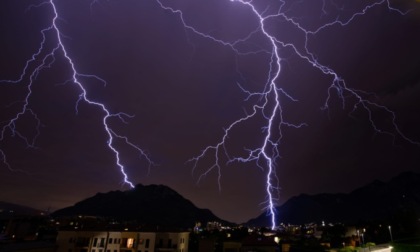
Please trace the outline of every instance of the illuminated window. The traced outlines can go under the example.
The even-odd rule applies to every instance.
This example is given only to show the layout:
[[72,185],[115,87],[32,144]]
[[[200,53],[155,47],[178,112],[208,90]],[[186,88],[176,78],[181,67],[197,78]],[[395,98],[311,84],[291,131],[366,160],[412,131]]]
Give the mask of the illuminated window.
[[129,248],[132,248],[134,243],[134,239],[132,238],[128,238],[127,241],[127,246],[125,247]]

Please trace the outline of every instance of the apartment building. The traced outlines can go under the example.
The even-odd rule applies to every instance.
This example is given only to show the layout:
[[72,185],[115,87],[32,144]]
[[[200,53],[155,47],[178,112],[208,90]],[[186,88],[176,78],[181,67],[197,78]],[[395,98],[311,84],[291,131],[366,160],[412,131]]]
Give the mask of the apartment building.
[[93,231],[75,230],[73,231],[59,231],[57,238],[57,252],[188,252],[189,232],[141,232],[119,231]]

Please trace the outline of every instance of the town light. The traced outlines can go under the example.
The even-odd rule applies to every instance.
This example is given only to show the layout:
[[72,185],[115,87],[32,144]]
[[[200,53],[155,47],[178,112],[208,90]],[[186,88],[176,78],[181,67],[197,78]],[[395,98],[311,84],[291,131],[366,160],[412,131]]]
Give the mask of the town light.
[[390,224],[388,227],[390,235],[391,241],[392,243],[393,241],[392,230]]

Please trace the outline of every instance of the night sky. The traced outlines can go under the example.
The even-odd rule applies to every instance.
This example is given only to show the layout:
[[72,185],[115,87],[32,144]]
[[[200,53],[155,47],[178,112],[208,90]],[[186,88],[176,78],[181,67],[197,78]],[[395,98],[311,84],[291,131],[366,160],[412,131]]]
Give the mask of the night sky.
[[[233,122],[252,113],[254,105],[261,105],[265,100],[255,96],[249,97],[247,92],[265,92],[269,76],[272,48],[269,41],[258,28],[260,24],[252,9],[238,2],[225,0],[162,1],[163,5],[182,11],[185,24],[220,41],[232,43],[240,39],[249,38],[231,47],[199,35],[183,25],[179,14],[163,9],[155,0],[80,0],[66,1],[55,1],[59,18],[57,22],[63,43],[78,72],[90,100],[105,104],[111,113],[123,112],[134,117],[125,117],[125,123],[113,117],[107,121],[114,132],[124,136],[147,153],[154,165],[120,139],[113,143],[133,184],[161,184],[169,186],[201,208],[208,208],[221,218],[236,222],[246,221],[264,212],[266,166],[256,163],[227,162],[228,158],[223,153],[219,155],[222,175],[220,192],[217,168],[202,176],[214,163],[214,152],[210,152],[194,166],[189,160],[199,155],[208,146],[217,145],[222,139],[225,131]],[[275,85],[296,100],[281,95],[279,99],[284,122],[307,125],[298,129],[281,123],[281,139],[278,143],[276,165],[279,187],[278,205],[299,194],[349,192],[376,179],[385,181],[404,171],[420,171],[420,19],[420,3],[416,1],[391,1],[391,6],[404,12],[412,10],[405,15],[389,9],[386,1],[366,10],[366,15],[358,15],[347,25],[332,25],[306,37],[302,29],[315,32],[321,26],[338,20],[343,24],[374,1],[284,1],[255,1],[256,10],[266,16],[278,14],[279,8],[284,15],[267,19],[264,24],[267,31],[278,40],[278,53],[281,58],[281,71]],[[24,105],[31,73],[57,44],[57,37],[53,30],[46,33],[44,49],[28,67],[21,82],[0,81],[0,200],[30,206],[44,210],[69,206],[98,192],[129,189],[115,163],[115,155],[107,146],[108,136],[102,124],[104,113],[99,107],[78,101],[81,89],[71,81],[71,67],[60,49],[47,59],[45,66],[34,78],[28,109],[15,123],[16,134],[7,126]],[[37,52],[42,40],[41,30],[50,26],[54,15],[51,5],[40,1],[3,0],[0,4],[0,80],[18,80],[28,60]],[[246,157],[249,150],[263,145],[267,117],[274,104],[271,99],[263,113],[232,128],[224,146],[230,157]],[[331,86],[334,77],[330,74],[325,74],[297,55],[291,44],[304,55],[312,55],[316,62],[331,69],[344,80],[346,85],[367,101],[381,106],[369,106],[369,113],[349,91],[343,92],[344,101]],[[280,138],[278,112],[272,133]],[[29,111],[35,112],[41,123],[37,139],[37,122]],[[386,108],[395,112],[395,122],[403,136],[393,126],[393,118]],[[33,146],[29,148],[21,136],[26,137]],[[106,82],[101,81],[87,75],[96,75]],[[329,94],[328,109],[323,109]]]

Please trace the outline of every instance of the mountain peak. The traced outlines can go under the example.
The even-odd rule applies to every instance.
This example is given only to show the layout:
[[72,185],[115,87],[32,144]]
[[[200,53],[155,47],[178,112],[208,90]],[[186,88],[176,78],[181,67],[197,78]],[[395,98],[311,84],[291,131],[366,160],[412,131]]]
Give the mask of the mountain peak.
[[113,191],[105,193],[98,193],[94,196],[76,203],[74,206],[65,208],[57,211],[52,214],[55,216],[66,216],[89,215],[107,217],[115,219],[136,221],[147,226],[176,227],[193,227],[197,221],[205,223],[209,221],[213,221],[226,222],[217,217],[207,209],[199,209],[191,202],[180,195],[172,189],[163,185],[144,185],[138,184],[133,189],[125,191]]

